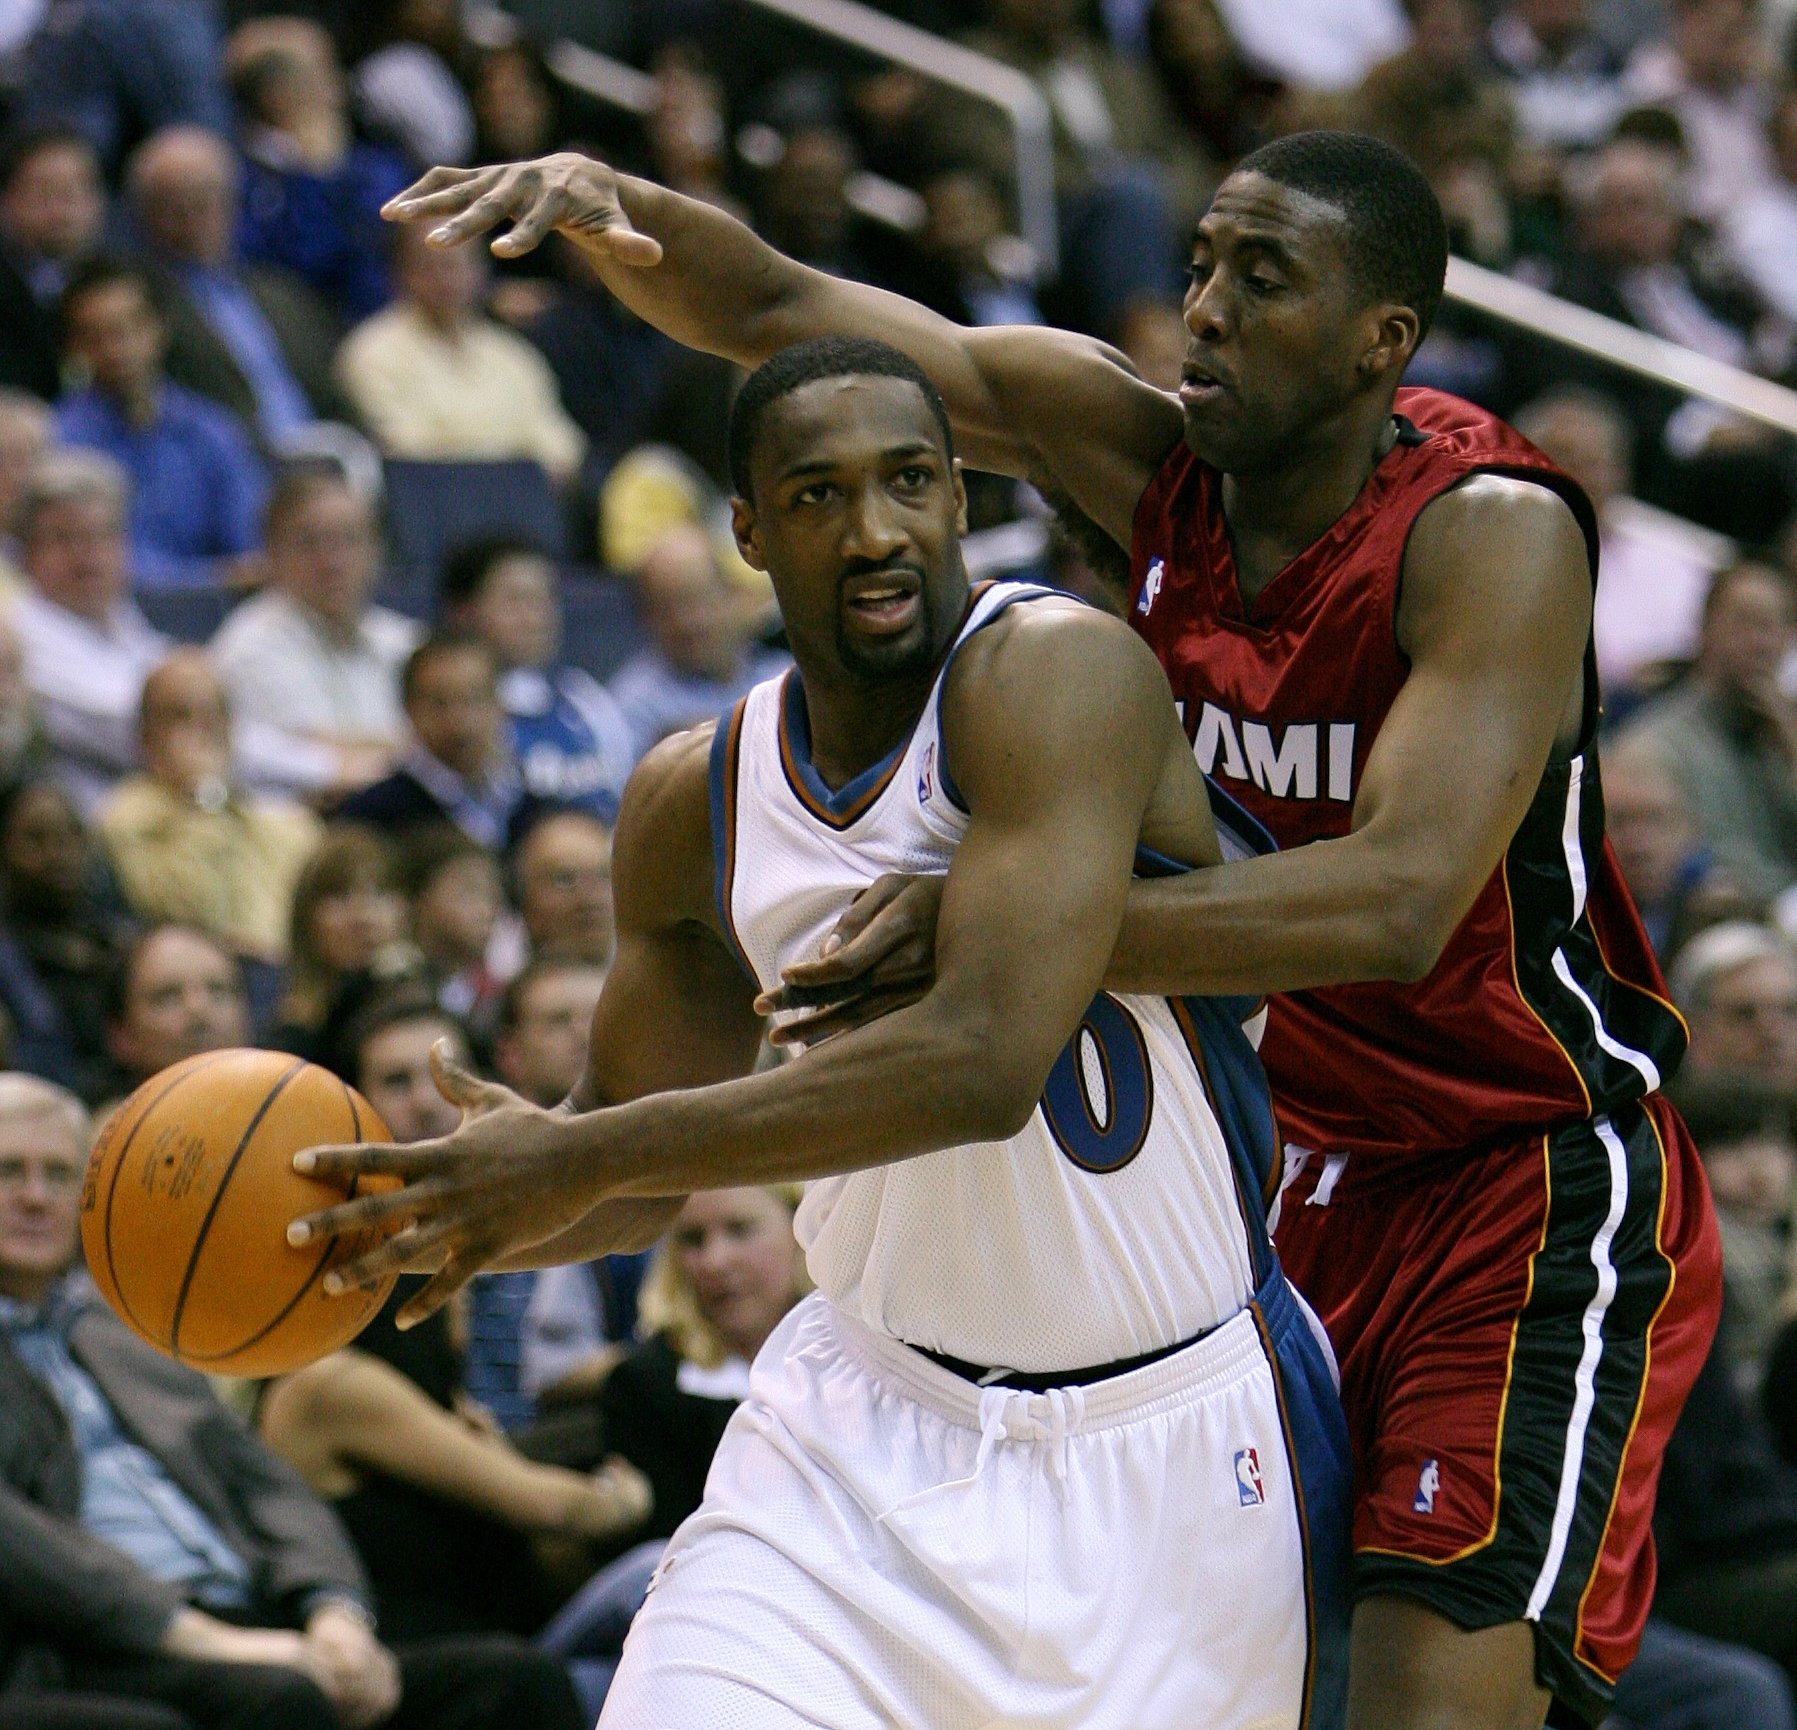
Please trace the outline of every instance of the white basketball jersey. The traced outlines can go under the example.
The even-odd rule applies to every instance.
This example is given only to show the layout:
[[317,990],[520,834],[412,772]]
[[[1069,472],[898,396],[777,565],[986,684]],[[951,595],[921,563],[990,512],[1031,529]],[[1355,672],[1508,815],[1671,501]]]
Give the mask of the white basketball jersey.
[[[1097,1365],[1171,1346],[1227,1319],[1241,1309],[1270,1261],[1262,1208],[1273,1146],[1262,1077],[1235,1020],[1211,1003],[1103,994],[1093,1003],[1024,1130],[1007,1142],[960,1146],[810,1184],[796,1224],[817,1287],[858,1321],[893,1338],[985,1365],[1035,1372]],[[1019,583],[980,587],[912,735],[885,760],[832,792],[812,768],[802,686],[796,671],[756,687],[720,725],[713,752],[712,813],[720,906],[743,960],[765,990],[777,986],[783,966],[812,955],[851,900],[884,872],[945,873],[968,823],[945,765],[940,732],[941,684],[960,645],[1007,607],[1048,593]]]

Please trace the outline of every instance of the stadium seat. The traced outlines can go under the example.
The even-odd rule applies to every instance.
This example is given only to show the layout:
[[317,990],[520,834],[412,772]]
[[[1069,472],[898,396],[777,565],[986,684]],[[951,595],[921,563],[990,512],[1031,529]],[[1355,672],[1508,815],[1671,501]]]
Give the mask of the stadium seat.
[[392,564],[399,569],[439,571],[445,554],[460,544],[484,535],[517,534],[539,543],[552,557],[561,558],[567,553],[567,526],[561,504],[542,468],[532,460],[430,462],[394,459],[385,464],[387,516]]
[[169,637],[181,643],[202,644],[208,642],[241,596],[238,591],[220,588],[176,588],[136,592],[133,597],[150,624]]
[[562,596],[564,613],[563,659],[590,672],[596,679],[606,680],[647,641],[636,618],[629,585],[624,579],[586,567],[568,567],[563,570]]

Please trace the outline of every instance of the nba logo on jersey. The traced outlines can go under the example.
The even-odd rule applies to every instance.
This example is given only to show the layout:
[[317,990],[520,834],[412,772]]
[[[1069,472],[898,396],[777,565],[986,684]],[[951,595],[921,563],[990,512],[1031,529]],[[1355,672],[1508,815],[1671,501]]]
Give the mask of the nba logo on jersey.
[[1165,573],[1164,560],[1157,558],[1148,565],[1136,611],[1145,617],[1150,613],[1161,589]]
[[1256,1448],[1250,1447],[1235,1452],[1234,1465],[1239,1502],[1244,1508],[1264,1505],[1265,1495]]
[[1440,1474],[1438,1461],[1432,1457],[1423,1466],[1413,1504],[1414,1511],[1421,1514],[1430,1514],[1434,1512],[1436,1495],[1440,1487]]
[[925,750],[919,773],[917,787],[917,797],[920,805],[928,805],[933,797],[935,786],[935,768],[936,746],[933,740]]

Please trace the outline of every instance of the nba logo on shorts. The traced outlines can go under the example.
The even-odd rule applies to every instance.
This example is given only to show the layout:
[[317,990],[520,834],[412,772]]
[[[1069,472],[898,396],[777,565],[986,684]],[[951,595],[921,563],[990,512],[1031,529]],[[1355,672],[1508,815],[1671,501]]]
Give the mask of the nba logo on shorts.
[[1436,1496],[1440,1486],[1440,1474],[1438,1461],[1432,1457],[1423,1466],[1413,1504],[1413,1511],[1422,1514],[1433,1514]]
[[1246,1507],[1260,1506],[1265,1502],[1264,1490],[1256,1448],[1250,1447],[1236,1452],[1234,1459],[1234,1467],[1240,1505]]
[[1144,617],[1149,614],[1162,586],[1165,570],[1164,560],[1157,558],[1148,566],[1141,593],[1135,610]]

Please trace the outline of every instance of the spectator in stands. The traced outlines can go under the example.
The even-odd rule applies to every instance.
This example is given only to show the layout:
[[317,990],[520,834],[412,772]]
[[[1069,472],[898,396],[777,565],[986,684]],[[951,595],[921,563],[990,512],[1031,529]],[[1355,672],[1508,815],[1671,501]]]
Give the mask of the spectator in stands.
[[448,821],[480,845],[495,851],[507,849],[540,805],[526,792],[511,745],[507,720],[499,699],[496,659],[483,640],[470,634],[442,633],[428,639],[411,653],[402,676],[402,700],[410,729],[410,741],[392,774],[348,797],[338,808],[343,817],[394,833]]
[[16,1030],[14,1058],[70,1085],[91,1102],[107,1095],[113,1079],[106,1034],[109,985],[129,938],[129,927],[103,865],[70,797],[51,781],[27,782],[0,805],[0,948],[0,988]]
[[1487,46],[1498,73],[1508,84],[1522,146],[1557,159],[1596,147],[1608,134],[1626,105],[1620,56],[1593,23],[1591,0],[1511,0],[1492,21]]
[[713,1453],[735,1406],[748,1394],[750,1365],[788,1310],[809,1288],[803,1255],[792,1233],[798,1185],[728,1189],[692,1196],[657,1249],[640,1297],[640,1326],[648,1341],[614,1367],[599,1394],[605,1444],[643,1471],[654,1490],[654,1509],[646,1534],[665,1537],[698,1506]]
[[405,906],[393,857],[376,833],[347,825],[330,830],[302,871],[294,891],[290,926],[289,987],[281,1008],[281,1023],[270,1036],[271,1045],[316,1057],[320,1054],[319,1039],[334,1002],[348,981],[374,970],[389,970],[403,952]]
[[71,270],[100,246],[106,215],[105,192],[95,151],[83,134],[59,125],[20,131],[0,149],[0,382],[50,401],[61,389],[60,338],[54,309]]
[[505,903],[502,873],[493,853],[447,822],[418,830],[408,837],[398,857],[401,889],[409,906],[409,931],[439,1006],[476,1027],[486,1027],[503,985],[488,961]]
[[[1764,1653],[1792,1675],[1797,1664],[1797,1480],[1779,1458],[1766,1425],[1738,1393],[1722,1348],[1715,1346],[1689,1395],[1665,1455],[1654,1520],[1659,1572],[1655,1614],[1688,1630]],[[1781,1359],[1775,1354],[1766,1393],[1772,1431],[1788,1439],[1792,1410],[1790,1375],[1777,1379]]]
[[1146,17],[1147,51],[1166,97],[1182,124],[1197,137],[1214,162],[1228,165],[1266,139],[1280,83],[1248,62],[1213,0],[1151,0]]
[[439,247],[414,225],[401,225],[394,234],[397,301],[350,332],[337,355],[337,372],[360,417],[387,455],[422,459],[534,459],[559,483],[574,478],[584,454],[586,441],[561,404],[549,365],[526,339],[488,319],[481,309],[489,275],[481,246]]
[[1650,737],[1680,788],[1705,847],[1747,892],[1769,901],[1797,878],[1797,710],[1779,688],[1778,673],[1793,645],[1793,600],[1789,580],[1768,564],[1743,559],[1716,574],[1704,602],[1697,659],[1691,673],[1672,690],[1643,708],[1624,733]]
[[360,114],[376,133],[393,139],[415,164],[458,164],[470,161],[476,136],[473,112],[459,76],[470,56],[456,0],[370,0],[361,8],[364,34],[374,47],[354,68],[353,87]]
[[99,1299],[77,1267],[80,1184],[89,1129],[86,1114],[70,1096],[38,1080],[0,1077],[0,1372],[7,1480],[0,1484],[0,1599],[17,1636],[7,1652],[8,1670],[25,1678],[59,1669],[75,1691],[176,1705],[193,1730],[340,1730],[350,1724],[408,1730],[576,1730],[578,1710],[558,1669],[512,1643],[491,1640],[397,1654],[375,1640],[366,1575],[332,1514],[221,1405],[203,1377],[137,1341]]
[[22,589],[17,531],[22,501],[30,476],[52,443],[53,423],[50,410],[40,399],[22,390],[0,385],[0,605],[8,604]]
[[111,784],[137,763],[136,719],[143,680],[170,647],[128,598],[125,528],[127,482],[116,462],[98,452],[59,452],[45,458],[28,483],[20,507],[19,534],[28,590],[17,602],[13,617],[25,650],[27,678],[59,773],[87,808],[95,808]]
[[1334,92],[1354,89],[1376,63],[1403,48],[1408,32],[1401,0],[1218,0],[1219,12],[1249,61],[1293,88]]
[[127,899],[139,917],[195,925],[240,954],[274,962],[285,957],[292,894],[300,871],[319,843],[317,818],[297,803],[255,796],[242,787],[234,772],[229,706],[224,687],[204,650],[177,649],[150,674],[143,685],[139,732],[144,770],[115,788],[101,808],[97,824]]
[[52,0],[47,18],[29,45],[14,118],[27,126],[59,122],[85,135],[112,176],[131,142],[168,125],[193,125],[228,137],[233,121],[221,74],[219,17],[216,0]]
[[957,322],[972,325],[1029,324],[1044,322],[1026,261],[1010,241],[1010,222],[1003,191],[984,166],[972,161],[948,166],[931,175],[922,186],[926,219],[917,236],[917,251],[926,278],[918,284],[918,298]]
[[1722,918],[1751,918],[1756,908],[1714,865],[1700,844],[1684,800],[1652,740],[1641,736],[1605,744],[1601,755],[1607,836],[1656,953],[1668,963],[1692,933]]
[[203,130],[183,126],[148,138],[131,159],[127,183],[134,220],[162,273],[161,298],[170,326],[169,374],[175,380],[224,404],[257,432],[266,447],[278,453],[291,445],[315,418],[349,419],[350,407],[334,383],[328,366],[339,328],[312,291],[293,274],[267,265],[241,267],[236,254],[240,172],[238,160],[225,141]]
[[1797,257],[1797,86],[1789,86],[1779,96],[1768,123],[1770,169],[1764,179],[1730,204],[1721,216],[1721,228],[1734,262],[1763,301],[1785,321],[1797,323],[1797,275],[1790,266]]
[[0,608],[0,798],[8,795],[27,780],[42,778],[50,768],[50,749],[38,722],[26,672],[24,649],[9,613]]
[[407,162],[388,147],[355,138],[350,122],[346,81],[329,33],[309,18],[252,18],[231,37],[226,59],[243,124],[241,138],[245,158],[240,241],[245,262],[282,267],[305,281],[345,323],[354,323],[379,311],[391,297],[388,233],[379,216],[380,206],[412,180]]
[[1563,386],[1524,406],[1514,417],[1517,428],[1579,482],[1591,500],[1600,521],[1602,581],[1598,585],[1593,626],[1599,671],[1608,696],[1666,663],[1688,660],[1697,648],[1704,594],[1731,550],[1724,540],[1633,498],[1633,430],[1616,401],[1581,386]]
[[1479,20],[1469,0],[1406,0],[1413,36],[1407,47],[1370,69],[1351,106],[1362,127],[1399,147],[1423,168],[1439,191],[1446,191],[1451,175],[1477,164],[1494,194],[1502,199],[1513,143],[1515,119],[1506,91],[1483,53]]
[[584,812],[565,811],[542,817],[521,839],[515,857],[518,909],[534,957],[579,958],[602,968],[610,963],[614,940],[611,883],[611,839],[608,827]]
[[370,603],[378,572],[379,540],[371,508],[335,469],[323,465],[298,468],[276,482],[263,524],[267,582],[264,591],[235,610],[213,641],[214,658],[240,720],[260,723],[284,737],[289,785],[311,793],[364,786],[387,771],[404,735],[397,676],[418,635],[412,621]]
[[61,298],[60,313],[71,369],[91,382],[63,400],[56,410],[56,432],[66,444],[101,450],[120,464],[131,479],[129,531],[134,584],[144,589],[231,583],[247,570],[256,542],[269,479],[242,423],[223,406],[169,381],[163,369],[169,335],[145,271],[117,260],[95,259],[75,272]]
[[1695,936],[1677,956],[1670,975],[1671,992],[1690,1028],[1690,1043],[1682,1074],[1691,1082],[1712,1077],[1745,1077],[1774,1092],[1797,1092],[1797,956],[1779,934],[1765,925],[1736,921],[1717,925]]
[[1687,187],[1677,156],[1667,147],[1624,136],[1605,146],[1594,160],[1577,204],[1579,251],[1563,265],[1552,287],[1563,297],[1734,366],[1751,365],[1756,304],[1702,272],[1686,247]]
[[1631,102],[1665,107],[1676,116],[1689,155],[1691,209],[1701,218],[1717,220],[1765,181],[1770,172],[1765,127],[1771,99],[1769,72],[1758,25],[1756,0],[1669,0],[1668,34],[1642,46],[1630,60],[1624,79]]
[[[533,1538],[611,1541],[639,1524],[650,1506],[642,1475],[621,1463],[586,1474],[531,1462],[504,1440],[489,1416],[470,1403],[448,1311],[402,1335],[391,1318],[418,1282],[402,1281],[399,1292],[353,1347],[271,1385],[261,1410],[262,1433],[310,1484],[330,1497],[369,1569],[382,1619],[395,1633],[417,1638],[463,1637],[482,1629],[534,1634],[563,1597],[535,1552]],[[468,1045],[458,1026],[423,997],[402,990],[374,1000],[346,1031],[343,1059],[348,1075],[401,1142],[445,1132],[460,1116],[435,1088],[429,1053],[442,1040],[465,1063]]]
[[755,685],[786,667],[786,656],[760,647],[754,640],[755,612],[725,574],[712,538],[695,526],[669,530],[648,552],[634,576],[640,615],[651,642],[616,673],[610,687],[631,728],[634,754],[639,758],[663,737],[718,716]]
[[1797,1730],[1797,1708],[1788,1678],[1775,1662],[1747,1649],[1697,1635],[1655,1617],[1649,1617],[1635,1660],[1618,1680],[1615,1696],[1617,1715],[1612,1721],[1639,1730],[1737,1730],[1748,1724],[1768,1730]]
[[[465,1386],[511,1432],[535,1423],[542,1407],[563,1407],[590,1400],[621,1354],[615,1340],[628,1336],[621,1299],[633,1296],[642,1275],[642,1257],[616,1256],[596,1265],[576,1264],[530,1272],[482,1273],[468,1287]],[[502,998],[495,1051],[498,1074],[518,1095],[548,1110],[566,1100],[584,1071],[591,1020],[604,980],[604,970],[586,962],[550,960],[532,962],[508,986]],[[571,1457],[565,1440],[554,1456],[558,1463],[592,1465],[602,1456],[595,1437],[586,1438],[586,1458]],[[540,1434],[523,1443],[534,1457],[546,1457]]]
[[560,584],[553,562],[527,541],[499,536],[471,543],[454,552],[445,565],[439,593],[446,623],[478,636],[490,649],[500,667],[499,698],[510,722],[511,746],[528,792],[538,799],[588,809],[608,823],[615,819],[618,802],[634,759],[633,734],[615,698],[582,668],[557,664],[562,635]]
[[153,925],[133,941],[120,961],[109,1006],[108,1047],[120,1070],[120,1092],[127,1092],[172,1064],[208,1051],[245,1046],[250,1042],[250,1015],[243,980],[235,957],[206,932],[177,922]]
[[1793,1202],[1797,1197],[1797,1142],[1793,1142],[1793,1094],[1731,1077],[1717,1076],[1682,1086],[1676,1093],[1677,1105],[1700,1151],[1715,1204],[1723,1251],[1725,1300],[1718,1344],[1739,1388],[1751,1397],[1761,1384],[1767,1355],[1787,1311],[1794,1263],[1789,1234]]

